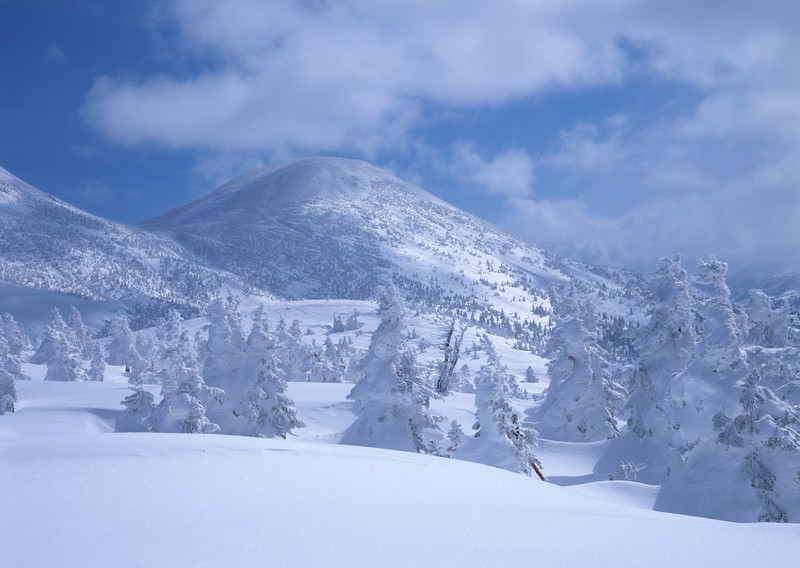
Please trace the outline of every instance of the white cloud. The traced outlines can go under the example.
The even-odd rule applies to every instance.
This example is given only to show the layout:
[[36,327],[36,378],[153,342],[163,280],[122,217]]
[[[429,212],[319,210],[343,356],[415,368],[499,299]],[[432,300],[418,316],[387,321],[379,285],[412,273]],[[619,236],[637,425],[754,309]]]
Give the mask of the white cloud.
[[452,147],[452,157],[443,168],[453,176],[467,182],[492,195],[509,196],[526,196],[531,193],[536,180],[532,158],[524,151],[520,149],[511,149],[501,153],[489,159],[485,159],[477,153],[473,146],[459,142]]
[[790,161],[771,164],[766,168],[753,171],[713,190],[700,193],[696,192],[648,201],[616,217],[602,217],[592,213],[583,200],[547,200],[515,199],[501,225],[544,247],[587,262],[650,270],[658,258],[680,252],[689,261],[714,253],[737,269],[756,263],[775,263],[800,269],[800,249],[796,246],[800,236],[800,188],[795,180],[800,179],[800,162]]
[[210,64],[195,74],[180,78],[159,76],[139,81],[99,78],[87,96],[86,115],[90,123],[109,138],[124,144],[157,143],[176,148],[215,149],[245,148],[280,153],[304,151],[351,150],[368,153],[405,141],[409,128],[418,124],[420,103],[458,106],[497,104],[549,89],[620,81],[626,60],[610,36],[589,34],[586,38],[571,32],[555,2],[512,2],[498,6],[482,3],[380,2],[352,0],[330,4],[315,2],[257,2],[250,0],[224,2],[194,0],[176,2],[165,13],[179,26],[179,43],[185,51],[206,58]]

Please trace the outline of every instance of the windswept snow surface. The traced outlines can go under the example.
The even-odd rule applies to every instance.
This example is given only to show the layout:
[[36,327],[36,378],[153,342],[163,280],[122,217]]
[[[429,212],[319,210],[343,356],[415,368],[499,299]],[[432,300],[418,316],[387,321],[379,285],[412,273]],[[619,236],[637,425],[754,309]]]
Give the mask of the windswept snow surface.
[[[800,553],[800,525],[737,524],[649,511],[649,487],[623,481],[564,487],[483,465],[407,453],[336,445],[337,434],[355,418],[345,397],[351,385],[291,382],[289,390],[307,427],[285,440],[206,435],[111,433],[121,400],[128,392],[120,369],[109,367],[106,382],[47,383],[31,364],[32,381],[19,382],[20,400],[17,413],[0,417],[0,548],[3,566],[107,567],[160,566],[546,566],[550,567],[701,566],[793,565]],[[574,444],[542,444],[541,455],[552,474],[591,471],[592,455],[574,453]],[[458,394],[452,404],[467,411],[469,395]]]

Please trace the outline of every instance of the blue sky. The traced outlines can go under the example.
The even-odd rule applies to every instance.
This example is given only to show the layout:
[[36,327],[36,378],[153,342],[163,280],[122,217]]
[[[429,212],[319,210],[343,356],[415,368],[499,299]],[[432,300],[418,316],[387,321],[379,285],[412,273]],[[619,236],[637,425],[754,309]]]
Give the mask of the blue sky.
[[305,155],[334,155],[367,159],[461,207],[544,247],[590,262],[647,270],[662,256],[681,252],[689,263],[712,252],[738,269],[761,263],[800,266],[800,2],[781,0],[758,4],[737,0],[675,1],[612,0],[595,4],[576,0],[439,1],[197,0],[108,2],[87,0],[0,0],[0,165],[31,184],[88,211],[124,222],[136,222],[199,196],[250,167]]

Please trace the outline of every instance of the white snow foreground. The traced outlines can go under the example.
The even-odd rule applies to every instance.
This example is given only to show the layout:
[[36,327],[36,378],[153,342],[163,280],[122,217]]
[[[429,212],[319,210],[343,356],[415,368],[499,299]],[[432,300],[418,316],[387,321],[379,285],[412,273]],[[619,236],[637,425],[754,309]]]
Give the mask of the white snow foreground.
[[[700,566],[793,565],[800,552],[800,524],[738,524],[656,512],[642,507],[641,483],[609,482],[573,487],[561,487],[499,469],[461,461],[407,453],[326,443],[354,417],[344,397],[350,385],[293,383],[289,390],[307,427],[287,440],[211,435],[111,433],[127,385],[111,382],[48,383],[35,380],[21,383],[18,412],[0,418],[0,548],[3,566],[172,566],[570,566]],[[553,474],[559,467],[553,450]]]

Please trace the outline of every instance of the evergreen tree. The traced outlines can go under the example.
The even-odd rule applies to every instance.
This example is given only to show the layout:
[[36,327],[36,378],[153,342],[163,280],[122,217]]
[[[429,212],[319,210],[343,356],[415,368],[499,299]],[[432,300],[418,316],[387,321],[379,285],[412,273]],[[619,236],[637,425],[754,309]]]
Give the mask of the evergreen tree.
[[317,367],[317,362],[311,349],[304,343],[299,320],[293,320],[292,324],[288,329],[284,319],[280,318],[273,338],[275,355],[282,363],[282,368],[288,381],[298,381],[307,382],[313,380],[322,380],[322,375]]
[[[800,409],[781,399],[763,382],[762,367],[752,365],[743,346],[745,331],[744,319],[732,306],[725,278],[727,267],[712,256],[708,262],[699,261],[697,279],[705,292],[696,303],[699,336],[695,357],[687,369],[675,377],[668,394],[673,402],[672,414],[684,433],[686,451],[681,454],[687,463],[682,473],[662,490],[665,499],[673,499],[679,494],[688,504],[688,513],[705,515],[735,521],[761,521],[784,522],[800,517],[800,500],[797,496],[797,474],[800,469]],[[782,349],[766,350],[762,348],[761,361]]]
[[11,314],[5,312],[0,317],[0,333],[7,341],[10,353],[20,357],[24,352],[29,352],[32,348],[30,339],[25,333],[22,327]]
[[747,314],[748,320],[746,340],[747,344],[761,346],[767,348],[782,348],[787,346],[789,331],[789,312],[787,303],[782,302],[777,309],[773,309],[771,298],[761,290],[754,289],[749,292],[749,300],[747,304]]
[[126,407],[122,417],[118,418],[115,429],[119,432],[146,432],[153,431],[155,424],[157,406],[153,395],[145,389],[142,383],[130,386],[134,392],[124,399],[121,404]]
[[160,372],[159,357],[155,344],[152,338],[139,334],[136,338],[134,348],[130,353],[131,357],[129,378],[128,381],[130,385],[151,384],[157,384],[159,381],[158,377]]
[[219,431],[219,426],[209,421],[206,415],[207,405],[212,401],[216,402],[221,396],[222,390],[205,385],[200,371],[196,351],[187,333],[183,331],[180,335],[175,348],[170,350],[162,372],[170,376],[170,380],[162,381],[162,401],[158,404],[155,417],[154,430],[163,432],[202,433],[215,433]]
[[630,415],[628,422],[629,432],[640,439],[643,449],[643,458],[647,468],[646,476],[650,482],[661,482],[676,474],[685,464],[683,456],[689,448],[680,424],[674,415],[674,408],[677,403],[671,396],[671,386],[676,377],[688,367],[695,355],[696,340],[693,301],[687,272],[681,265],[680,256],[673,259],[666,258],[662,259],[651,282],[651,297],[650,320],[635,344],[639,355],[631,380],[631,391],[628,404]]
[[15,381],[22,376],[18,356],[13,355],[5,338],[4,333],[0,333],[0,415],[14,412],[14,405],[18,400],[18,396],[15,384]]
[[106,368],[104,351],[99,341],[90,339],[88,339],[87,352],[90,362],[89,368],[87,373],[89,381],[104,381],[105,366]]
[[35,364],[46,364],[55,358],[59,345],[66,341],[69,334],[67,326],[58,308],[54,306],[51,310],[49,322],[44,331],[42,341],[34,354],[30,357],[29,362]]
[[107,347],[107,355],[106,362],[110,365],[130,365],[131,352],[134,347],[134,336],[129,326],[128,318],[123,315],[117,315],[110,321],[109,331],[111,339]]
[[244,426],[236,423],[244,421],[242,404],[245,399],[248,386],[248,379],[246,365],[246,348],[241,314],[238,308],[238,304],[233,298],[217,298],[210,306],[208,315],[209,319],[208,338],[205,345],[207,355],[203,369],[203,378],[208,386],[217,388],[223,391],[219,404],[211,404],[207,409],[207,415],[211,421],[219,425],[223,433],[238,433]]
[[70,306],[69,314],[66,322],[68,327],[71,332],[71,338],[79,354],[82,359],[87,359],[91,358],[90,351],[92,348],[92,338],[90,332],[83,322],[79,310],[74,306]]
[[557,438],[568,441],[595,441],[619,436],[617,417],[628,393],[612,378],[605,352],[596,344],[597,336],[584,327],[583,319],[576,317],[562,322],[554,331],[552,341],[557,351],[555,357],[548,365],[549,384],[546,398],[539,411],[539,417],[543,426]]
[[465,446],[455,453],[455,457],[485,463],[513,471],[530,475],[535,466],[541,466],[533,452],[538,444],[537,431],[522,426],[519,413],[511,405],[509,398],[511,376],[501,361],[487,335],[481,336],[481,348],[486,355],[487,361],[479,370],[476,377],[476,421],[472,428],[476,430],[474,443]]
[[35,361],[47,364],[47,370],[44,380],[49,381],[71,381],[88,380],[88,376],[85,372],[80,348],[76,343],[76,335],[65,323],[58,309],[54,307],[51,313],[51,318],[45,333],[43,341],[35,355]]
[[378,315],[382,321],[373,335],[368,352],[360,366],[361,378],[348,395],[349,399],[356,401],[358,410],[358,418],[343,434],[341,443],[428,453],[437,452],[426,439],[426,430],[439,431],[437,421],[429,411],[431,391],[424,381],[423,374],[413,350],[403,348],[407,336],[404,322],[405,314],[403,303],[394,286],[384,289],[379,299]]
[[246,376],[255,378],[249,381],[238,411],[246,422],[242,430],[242,434],[264,437],[273,437],[278,436],[284,438],[294,429],[304,427],[297,415],[293,402],[286,394],[287,387],[279,361],[274,354],[274,343],[261,321],[256,318],[246,343]]

